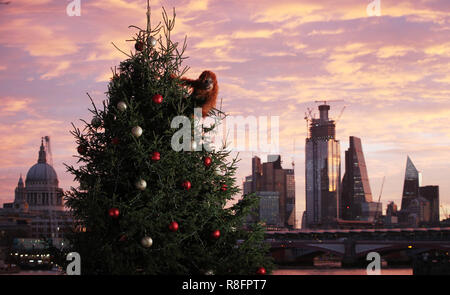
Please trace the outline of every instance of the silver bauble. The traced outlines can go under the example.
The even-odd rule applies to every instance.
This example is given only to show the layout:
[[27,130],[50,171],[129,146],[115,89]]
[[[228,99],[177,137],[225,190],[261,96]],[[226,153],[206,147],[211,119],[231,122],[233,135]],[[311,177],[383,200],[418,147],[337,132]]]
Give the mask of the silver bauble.
[[151,47],[152,47],[156,46],[157,42],[156,37],[155,39],[152,35],[149,39],[149,43]]
[[117,108],[121,111],[125,111],[127,108],[127,106],[125,102],[121,101],[117,104]]
[[153,242],[152,238],[147,236],[143,237],[141,241],[141,245],[146,248],[148,248],[152,246]]
[[214,272],[211,270],[209,270],[205,272],[205,275],[214,275]]
[[135,126],[134,128],[133,126],[131,133],[132,131],[133,136],[138,137],[140,137],[142,135],[143,131],[141,127],[139,126]]
[[98,117],[96,116],[92,119],[91,124],[94,128],[99,128],[101,126],[102,122],[102,120]]
[[147,186],[147,184],[145,180],[141,179],[137,181],[136,184],[135,183],[137,189],[141,190],[145,190]]

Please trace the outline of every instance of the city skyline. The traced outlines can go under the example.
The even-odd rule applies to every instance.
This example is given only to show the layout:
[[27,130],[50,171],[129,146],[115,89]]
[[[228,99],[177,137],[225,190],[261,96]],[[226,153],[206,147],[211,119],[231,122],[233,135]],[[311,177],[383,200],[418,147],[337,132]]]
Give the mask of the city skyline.
[[[161,3],[169,10],[174,6],[178,9],[174,40],[181,41],[188,35],[187,65],[192,66],[187,76],[195,78],[204,68],[217,71],[224,111],[233,115],[280,116],[280,153],[286,169],[294,158],[298,212],[304,211],[304,141],[306,133],[303,117],[307,107],[314,108],[316,99],[342,99],[346,102],[331,104],[331,118],[336,119],[343,106],[347,106],[337,125],[337,137],[341,144],[341,159],[348,146],[347,137],[357,135],[364,143],[364,152],[373,195],[378,196],[383,176],[386,180],[381,200],[384,209],[389,200],[401,203],[406,156],[410,156],[416,166],[423,174],[423,185],[439,185],[441,203],[450,213],[450,164],[444,160],[450,158],[450,104],[448,100],[450,77],[450,42],[441,36],[448,34],[450,3],[446,1],[382,1],[381,17],[368,17],[366,11],[367,1],[347,0],[336,5],[333,1],[271,1],[166,1],[152,3],[154,24],[159,20]],[[103,99],[111,69],[126,57],[111,45],[112,41],[121,48],[132,48],[133,44],[125,42],[131,32],[127,25],[142,25],[145,21],[145,1],[82,1],[81,17],[70,17],[65,14],[66,2],[47,0],[35,1],[31,4],[18,0],[0,8],[0,89],[0,135],[3,140],[0,151],[0,203],[11,201],[20,173],[24,174],[35,161],[35,149],[41,136],[50,135],[53,141],[54,163],[63,188],[68,189],[72,183],[72,176],[65,173],[64,163],[73,164],[77,146],[69,133],[71,121],[79,126],[79,117],[90,121],[88,91],[98,105]],[[237,178],[239,183],[250,171],[252,152],[240,153],[242,159]],[[295,154],[292,153],[295,138]]]

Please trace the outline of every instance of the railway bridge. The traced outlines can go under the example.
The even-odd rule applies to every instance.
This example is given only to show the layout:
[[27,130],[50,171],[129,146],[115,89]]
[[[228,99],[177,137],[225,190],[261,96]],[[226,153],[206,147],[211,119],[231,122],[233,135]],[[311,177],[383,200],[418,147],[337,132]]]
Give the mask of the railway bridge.
[[312,265],[315,257],[327,253],[339,258],[343,266],[367,265],[366,257],[369,252],[377,252],[389,264],[404,263],[408,264],[418,255],[425,252],[437,251],[450,252],[450,227],[444,228],[406,228],[376,229],[347,229],[270,231],[266,232],[266,242],[270,244],[272,255],[277,263],[283,264]]

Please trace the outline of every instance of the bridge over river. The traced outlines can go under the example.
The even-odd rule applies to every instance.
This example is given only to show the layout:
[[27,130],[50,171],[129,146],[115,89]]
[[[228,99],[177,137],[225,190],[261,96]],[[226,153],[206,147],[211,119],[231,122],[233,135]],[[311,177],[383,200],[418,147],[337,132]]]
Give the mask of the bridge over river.
[[345,229],[270,231],[266,231],[266,241],[271,247],[271,253],[277,263],[283,264],[312,265],[314,258],[325,253],[330,253],[339,258],[343,266],[367,265],[366,256],[369,252],[378,252],[388,264],[409,263],[420,254],[425,252],[440,251],[446,253],[450,252],[450,227],[443,228],[390,228],[368,229]]

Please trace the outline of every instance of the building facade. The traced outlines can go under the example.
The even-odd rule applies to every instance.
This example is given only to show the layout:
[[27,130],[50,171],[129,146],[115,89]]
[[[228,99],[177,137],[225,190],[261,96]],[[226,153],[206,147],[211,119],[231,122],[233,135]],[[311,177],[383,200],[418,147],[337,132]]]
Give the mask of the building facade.
[[268,227],[278,227],[282,226],[279,214],[279,192],[268,192],[262,191],[260,192],[256,192],[256,195],[260,198],[259,205],[259,221],[264,223]]
[[281,159],[280,155],[268,155],[268,162],[262,163],[260,158],[256,156],[252,158],[252,175],[246,177],[245,181],[243,184],[244,190],[244,194],[260,192],[270,193],[276,193],[278,196],[278,210],[279,226],[293,228],[295,225],[296,220],[295,211],[295,178],[294,169],[283,169],[281,165]]
[[439,211],[439,187],[434,185],[422,186],[421,173],[416,168],[409,156],[408,155],[406,165],[401,208],[400,212],[398,213],[399,219],[399,223],[406,226],[438,226],[440,222]]
[[440,222],[440,218],[439,193],[439,186],[433,185],[429,185],[427,186],[423,186],[419,187],[419,196],[427,200],[430,204],[430,225],[437,226],[438,226]]
[[377,202],[373,202],[369,179],[361,142],[360,138],[352,136],[349,137],[349,147],[347,151],[345,151],[345,171],[342,183],[341,202],[340,210],[341,212],[340,217],[345,220],[356,220],[373,221],[382,215],[382,204]]
[[340,169],[340,144],[335,135],[335,122],[328,117],[329,105],[319,105],[320,119],[311,118],[309,129],[309,133],[306,139],[305,154],[305,180],[306,202],[306,216],[307,228],[324,226],[334,224],[339,217],[340,182],[341,178]]
[[[48,162],[47,153],[42,140],[38,156],[38,162],[30,168],[27,174],[24,182],[21,175],[15,190],[15,195],[13,203],[5,203],[0,211],[0,220],[8,220],[16,223],[20,223],[21,228],[27,227],[29,229],[25,233],[14,230],[18,238],[29,238],[51,240],[56,247],[61,243],[64,236],[64,232],[68,230],[72,227],[73,221],[69,212],[64,210],[63,191],[59,186],[58,178],[55,170]],[[11,229],[17,228],[20,225],[16,225],[4,223],[0,225],[1,228],[9,227]]]
[[409,202],[415,198],[419,197],[419,188],[421,185],[421,174],[416,168],[409,156],[407,156],[407,161],[406,165],[404,182],[401,206],[401,210],[406,210],[409,205]]

